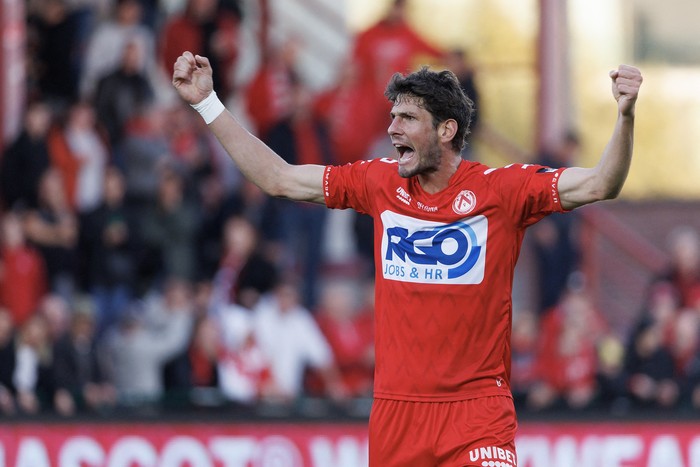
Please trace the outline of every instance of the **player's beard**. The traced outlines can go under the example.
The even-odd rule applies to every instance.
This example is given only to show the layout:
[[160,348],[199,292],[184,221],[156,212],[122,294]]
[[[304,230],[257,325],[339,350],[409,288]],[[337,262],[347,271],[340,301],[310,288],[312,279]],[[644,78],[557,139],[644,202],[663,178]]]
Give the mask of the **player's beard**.
[[426,150],[420,154],[420,158],[415,166],[411,167],[407,167],[399,166],[399,175],[404,178],[409,178],[418,175],[427,174],[435,172],[439,169],[442,157],[442,152],[437,140],[437,135],[431,140]]

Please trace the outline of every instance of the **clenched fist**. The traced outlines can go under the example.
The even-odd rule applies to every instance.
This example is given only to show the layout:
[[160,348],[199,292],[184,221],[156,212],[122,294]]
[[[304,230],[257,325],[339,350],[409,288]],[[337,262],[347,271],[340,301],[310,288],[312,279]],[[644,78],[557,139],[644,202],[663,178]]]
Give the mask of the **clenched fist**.
[[612,91],[615,98],[618,103],[618,108],[621,115],[626,116],[634,116],[634,108],[643,79],[640,70],[632,66],[622,65],[617,70],[610,71],[610,76],[612,80]]
[[172,82],[178,93],[184,100],[190,104],[196,104],[200,102],[210,94],[213,90],[212,68],[209,61],[206,57],[195,55],[188,51],[186,51],[175,61]]

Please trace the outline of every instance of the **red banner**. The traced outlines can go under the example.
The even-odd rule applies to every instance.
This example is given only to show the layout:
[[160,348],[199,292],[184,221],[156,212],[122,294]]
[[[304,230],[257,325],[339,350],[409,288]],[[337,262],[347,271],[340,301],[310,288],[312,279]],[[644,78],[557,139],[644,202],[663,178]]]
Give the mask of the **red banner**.
[[[7,424],[0,427],[0,467],[310,467],[367,467],[367,432],[365,424],[324,424],[320,423],[278,424],[274,423],[236,424],[159,423],[155,424]],[[700,467],[700,423],[522,423],[517,441],[518,467]],[[497,462],[489,461],[486,467],[500,467]]]

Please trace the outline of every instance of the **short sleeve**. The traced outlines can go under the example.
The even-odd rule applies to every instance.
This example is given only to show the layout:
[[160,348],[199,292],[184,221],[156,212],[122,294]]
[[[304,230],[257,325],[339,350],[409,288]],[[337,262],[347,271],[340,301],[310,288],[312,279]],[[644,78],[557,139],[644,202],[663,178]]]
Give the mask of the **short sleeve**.
[[373,172],[379,162],[374,161],[360,161],[340,166],[326,166],[323,179],[324,189],[324,196],[327,207],[335,209],[342,209],[351,208],[361,213],[371,214],[373,210],[372,196],[370,194],[371,181]]
[[526,227],[535,223],[547,215],[556,212],[564,212],[559,195],[558,184],[563,168],[555,169],[539,165],[523,164],[512,164],[503,168],[487,170],[485,174],[488,182],[500,198],[503,206],[516,225]]

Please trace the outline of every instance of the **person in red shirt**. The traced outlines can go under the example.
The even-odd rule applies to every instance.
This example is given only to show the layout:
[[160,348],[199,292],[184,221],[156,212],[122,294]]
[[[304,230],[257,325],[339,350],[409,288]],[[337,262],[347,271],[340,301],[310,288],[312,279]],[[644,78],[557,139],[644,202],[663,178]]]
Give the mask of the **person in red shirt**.
[[0,307],[7,308],[13,320],[14,326],[21,327],[34,313],[42,298],[48,290],[46,266],[40,252],[28,244],[22,226],[22,221],[18,215],[10,211],[0,218]]
[[595,168],[552,169],[523,163],[496,169],[462,159],[460,155],[468,131],[472,106],[452,72],[423,69],[408,75],[394,74],[384,93],[393,105],[388,133],[396,150],[395,156],[337,166],[289,164],[242,127],[217,98],[213,89],[209,59],[184,52],[175,63],[172,81],[180,96],[197,110],[245,176],[270,195],[326,205],[331,208],[351,208],[374,217],[376,286],[374,401],[369,423],[369,462],[371,466],[448,466],[517,465],[514,440],[517,423],[509,386],[511,310],[514,269],[526,228],[550,213],[566,211],[596,201],[618,196],[631,164],[635,106],[642,79],[638,69],[624,65],[609,73],[619,113],[612,137]]
[[191,50],[208,55],[216,66],[217,72],[213,75],[217,87],[226,99],[233,91],[233,75],[238,56],[240,42],[239,38],[240,18],[232,12],[219,8],[218,0],[188,0],[184,11],[170,18],[163,27],[159,41],[161,64],[168,71],[182,50]]
[[[371,100],[372,112],[382,114],[387,113],[391,107],[386,100],[382,98],[384,86],[395,72],[406,73],[412,70],[419,58],[437,59],[443,57],[443,51],[429,43],[418,34],[407,21],[407,0],[394,0],[386,13],[379,22],[358,34],[355,39],[352,54],[352,59],[358,71],[359,89],[366,91]],[[373,141],[384,131],[384,121],[375,119],[377,126],[373,126],[372,133],[364,136]],[[365,113],[363,117],[371,117],[374,113]]]

